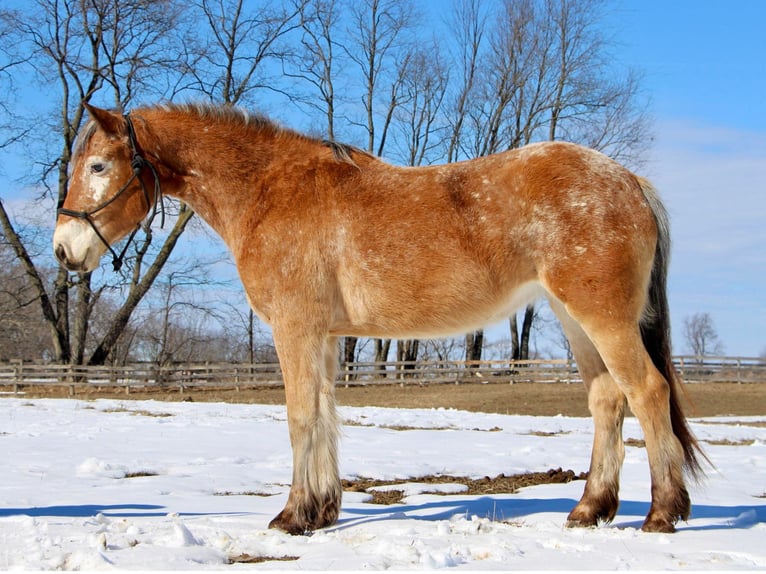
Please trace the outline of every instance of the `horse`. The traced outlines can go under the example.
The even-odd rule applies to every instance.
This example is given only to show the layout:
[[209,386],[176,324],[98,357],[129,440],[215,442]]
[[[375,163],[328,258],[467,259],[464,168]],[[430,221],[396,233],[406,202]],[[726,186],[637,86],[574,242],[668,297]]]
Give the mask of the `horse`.
[[102,255],[118,242],[155,214],[164,194],[185,202],[221,236],[233,256],[250,306],[271,328],[283,375],[293,463],[292,482],[285,506],[268,526],[299,535],[336,523],[343,497],[337,457],[339,426],[334,397],[339,337],[430,338],[464,333],[503,318],[538,297],[547,297],[567,336],[585,387],[594,430],[590,469],[581,499],[567,516],[566,525],[590,527],[612,521],[618,511],[619,476],[625,453],[621,427],[628,406],[644,431],[651,478],[651,505],[641,528],[648,532],[674,532],[677,520],[687,520],[692,509],[685,480],[703,477],[702,451],[683,413],[680,380],[672,366],[666,282],[670,244],[667,214],[653,185],[599,152],[572,143],[544,142],[497,154],[449,164],[418,167],[396,166],[354,147],[309,136],[237,107],[189,103],[142,106],[126,114],[86,105],[89,119],[77,135],[67,193],[57,213],[52,249],[62,265],[75,273],[95,270]]

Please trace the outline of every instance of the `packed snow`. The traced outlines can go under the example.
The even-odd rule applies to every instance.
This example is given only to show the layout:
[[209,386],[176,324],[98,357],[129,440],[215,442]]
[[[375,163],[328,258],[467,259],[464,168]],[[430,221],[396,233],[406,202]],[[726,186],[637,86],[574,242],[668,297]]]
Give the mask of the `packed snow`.
[[[631,440],[623,470],[620,511],[614,523],[591,529],[565,529],[566,515],[580,497],[585,482],[530,487],[507,495],[469,496],[458,487],[417,484],[417,478],[426,475],[493,476],[562,467],[579,473],[588,469],[592,435],[591,421],[585,418],[508,416],[439,409],[340,408],[344,423],[340,454],[343,478],[409,479],[403,502],[387,506],[371,504],[367,493],[346,492],[338,525],[297,538],[266,527],[285,503],[291,478],[291,459],[284,406],[101,400],[94,401],[0,398],[0,437],[3,471],[0,483],[0,569],[88,569],[173,570],[252,569],[409,570],[447,568],[475,570],[737,570],[766,569],[766,416],[694,419],[692,425],[716,467],[702,486],[692,486],[693,517],[672,535],[642,533],[640,527],[649,505],[649,480],[645,448]],[[625,438],[641,439],[636,420],[626,420]]]

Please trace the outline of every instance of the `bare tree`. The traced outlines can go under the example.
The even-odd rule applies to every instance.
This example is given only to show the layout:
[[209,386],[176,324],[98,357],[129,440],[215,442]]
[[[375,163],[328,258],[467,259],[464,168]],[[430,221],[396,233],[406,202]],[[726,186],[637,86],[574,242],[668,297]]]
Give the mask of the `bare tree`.
[[435,43],[415,46],[405,59],[402,71],[398,109],[394,111],[394,120],[399,137],[402,161],[405,165],[416,166],[428,163],[434,152],[443,146],[444,129],[438,123],[442,116],[442,108],[447,92],[449,74],[438,44]]
[[[463,68],[472,71],[473,84],[467,99],[458,97],[460,116],[452,125],[461,127],[458,135],[454,130],[450,151],[453,160],[457,149],[469,157],[484,155],[518,147],[536,141],[564,138],[595,147],[624,159],[637,159],[647,147],[648,120],[639,97],[639,76],[630,71],[622,76],[616,74],[608,53],[609,43],[598,24],[605,7],[603,0],[547,0],[540,2],[529,0],[505,0],[484,28],[477,27],[478,8],[468,0],[463,0],[459,13],[468,21],[455,29],[474,31],[474,38],[484,38],[489,49],[484,50],[479,42],[469,54],[479,54],[476,66]],[[533,305],[523,311],[521,322],[515,314],[510,318],[513,357],[523,359],[529,357],[529,339],[535,314]],[[479,332],[467,335],[467,359],[480,359]],[[456,89],[459,95],[467,93],[464,85]]]
[[429,339],[421,341],[421,355],[422,359],[427,360],[450,361],[459,360],[465,356],[464,342],[464,338],[444,338],[442,339]]
[[[228,318],[224,320],[220,340],[225,343],[224,350],[218,355],[225,357],[229,360],[253,364],[267,362],[277,362],[277,357],[271,334],[264,329],[263,325],[255,316],[251,308],[244,310],[240,306],[228,305],[223,311]],[[243,341],[242,332],[246,333],[246,337]]]
[[[132,98],[137,88],[163,64],[157,57],[160,52],[168,59],[167,47],[158,48],[162,38],[172,28],[177,10],[170,1],[151,3],[109,0],[88,3],[71,0],[37,0],[33,10],[16,19],[12,37],[30,54],[25,63],[60,96],[58,119],[52,131],[61,135],[60,147],[54,158],[43,162],[43,182],[47,183],[51,175],[56,177],[52,193],[60,202],[65,195],[68,175],[75,135],[84,121],[84,104],[98,94],[111,99],[119,107],[125,106]],[[60,267],[50,296],[20,236],[3,208],[0,217],[3,229],[39,293],[39,300],[43,316],[52,331],[56,360],[83,363],[90,316],[104,286],[93,289],[92,274],[79,274],[73,278]],[[146,282],[142,292],[133,294],[139,299],[152,283]],[[134,269],[140,269],[140,249],[134,263]],[[144,242],[144,254],[150,241],[148,237]],[[182,232],[183,224],[170,234]],[[156,259],[154,263],[161,267],[164,262]],[[70,294],[73,289],[76,296],[72,300]]]
[[446,120],[448,127],[446,158],[448,162],[458,161],[462,156],[461,152],[466,138],[466,124],[477,87],[477,79],[483,49],[487,19],[486,13],[481,11],[481,0],[455,0],[453,7],[453,17],[449,27],[455,34],[452,46],[457,47],[458,53],[452,56],[453,65],[460,73],[452,75],[457,83],[452,100],[448,106]]
[[[33,75],[53,97],[46,145],[34,149],[48,201],[63,198],[75,135],[84,123],[83,103],[98,99],[124,109],[138,98],[172,97],[193,92],[213,101],[234,104],[254,102],[259,92],[299,106],[330,140],[337,136],[339,116],[349,118],[347,130],[371,152],[392,155],[406,165],[460,160],[514,148],[534,141],[565,138],[590,145],[634,164],[649,141],[648,122],[640,103],[641,76],[630,70],[618,70],[609,57],[609,44],[598,25],[607,4],[602,0],[455,0],[448,29],[454,36],[428,40],[411,0],[291,0],[280,3],[249,3],[244,0],[194,0],[191,9],[177,0],[34,0],[22,14],[0,8],[0,78],[13,88]],[[157,278],[166,273],[169,258],[188,225],[197,225],[189,207],[168,202],[172,230],[151,230],[130,248],[128,264],[119,276],[77,275],[55,267],[53,280],[30,246],[30,239],[0,203],[0,229],[26,278],[25,285],[38,293],[34,301],[51,335],[51,351],[58,361],[98,363],[130,356],[126,345],[137,336],[132,318]],[[0,95],[0,149],[33,141],[32,121],[18,121],[11,90]],[[536,312],[532,306],[510,319],[514,358],[528,357]],[[476,331],[465,340],[466,359],[481,358],[483,331]],[[415,357],[426,348],[423,342],[406,341],[399,344],[401,356]],[[375,341],[375,359],[388,357],[390,341]],[[355,360],[356,339],[345,340],[346,360]],[[225,333],[210,336],[210,345],[229,336]]]
[[[366,133],[366,149],[381,156],[385,147],[391,115],[398,104],[396,97],[402,78],[402,66],[395,63],[401,54],[399,49],[405,41],[406,30],[414,24],[414,12],[410,0],[362,0],[351,5],[352,22],[350,26],[348,43],[344,46],[347,55],[357,66],[363,81],[363,86],[361,98],[364,111],[364,120],[358,123]],[[378,101],[380,94],[386,94],[386,102],[381,106]]]
[[[0,243],[0,357],[4,360],[12,359],[35,360],[50,360],[53,355],[50,336],[44,324],[39,321],[39,308],[37,302],[37,292],[11,246],[4,241]],[[46,278],[51,274],[49,269],[42,272]]]
[[336,94],[335,82],[339,73],[339,60],[337,56],[340,15],[343,10],[338,0],[308,0],[303,7],[301,22],[301,37],[299,46],[287,59],[289,65],[285,70],[285,76],[299,79],[308,84],[309,90],[305,96],[293,95],[294,100],[314,110],[323,117],[326,137],[333,142],[336,138],[335,122],[338,106],[338,98]]
[[694,355],[700,357],[708,355],[721,355],[724,351],[724,347],[715,328],[712,317],[708,312],[696,313],[684,319],[684,334],[689,351]]
[[215,101],[233,104],[249,101],[254,91],[261,89],[277,90],[276,73],[269,74],[268,64],[273,61],[279,61],[287,55],[287,48],[280,44],[280,40],[300,26],[302,12],[307,0],[296,0],[291,4],[285,3],[276,7],[269,3],[250,3],[243,0],[198,0],[193,4],[200,13],[205,24],[202,41],[196,42],[194,64],[185,70],[194,81],[188,86]]
[[[234,103],[253,93],[265,76],[260,72],[266,61],[278,57],[277,41],[296,25],[299,9],[246,12],[243,2],[204,1],[198,5],[210,26],[212,39],[203,50],[190,51],[178,40],[183,33],[181,24],[197,24],[180,18],[183,7],[177,0],[162,0],[147,3],[142,0],[100,0],[94,3],[77,0],[36,0],[33,10],[2,19],[5,24],[0,35],[0,53],[10,53],[10,43],[20,44],[29,56],[22,62],[28,74],[33,71],[61,98],[53,133],[61,134],[60,148],[51,160],[44,160],[43,181],[56,180],[49,193],[60,201],[64,197],[75,135],[85,121],[83,104],[94,99],[112,101],[116,107],[125,109],[136,97],[157,97],[163,86],[193,85],[197,90],[207,90],[211,99]],[[55,359],[64,362],[101,364],[107,360],[129,324],[131,316],[161,272],[194,214],[185,204],[169,210],[174,226],[165,234],[147,230],[146,236],[135,241],[125,268],[117,278],[126,295],[108,328],[100,329],[101,339],[95,342],[89,335],[90,320],[108,283],[94,284],[92,273],[71,275],[60,267],[50,294],[7,212],[0,203],[0,226],[39,293],[38,303],[53,335]],[[178,64],[193,54],[196,66]],[[179,74],[192,72],[185,81],[170,79]]]

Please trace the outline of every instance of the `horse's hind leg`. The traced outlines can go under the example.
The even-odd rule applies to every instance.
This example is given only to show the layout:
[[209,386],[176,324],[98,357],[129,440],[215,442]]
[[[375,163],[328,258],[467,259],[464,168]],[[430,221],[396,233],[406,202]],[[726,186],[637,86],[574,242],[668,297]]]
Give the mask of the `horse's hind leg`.
[[292,534],[303,534],[335,523],[340,511],[342,491],[338,470],[337,454],[338,422],[335,407],[334,389],[337,366],[337,338],[324,335],[309,336],[287,332],[274,328],[274,337],[280,359],[285,387],[289,431],[293,454],[293,479],[286,506],[268,525]]
[[673,430],[670,405],[671,395],[670,382],[657,370],[643,343],[638,325],[611,325],[592,330],[590,334],[610,372],[626,396],[630,407],[642,427],[650,466],[652,503],[642,529],[651,532],[673,532],[678,519],[687,519],[691,509],[690,499],[685,484],[683,470],[685,457],[683,445]]
[[[617,387],[626,396],[628,404],[642,427],[649,461],[652,487],[652,505],[641,529],[652,532],[673,532],[676,520],[688,518],[691,506],[683,475],[684,450],[678,436],[674,433],[670,405],[670,384],[656,368],[644,345],[637,320],[617,317],[608,313],[598,313],[580,318],[580,325],[597,350]],[[571,303],[566,307],[570,315],[575,315]],[[599,461],[594,457],[593,467],[598,468]],[[573,512],[578,512],[580,508],[587,509],[582,503]],[[615,405],[614,393],[609,403]],[[572,519],[580,520],[576,514]],[[594,445],[594,452],[600,449]]]
[[624,448],[622,430],[625,411],[626,398],[609,373],[596,348],[579,325],[556,299],[550,298],[551,306],[559,319],[566,335],[588,393],[588,405],[594,421],[594,437],[590,467],[588,477],[582,498],[568,516],[567,526],[595,526],[599,521],[610,522],[616,514],[619,503],[619,476],[624,457]]

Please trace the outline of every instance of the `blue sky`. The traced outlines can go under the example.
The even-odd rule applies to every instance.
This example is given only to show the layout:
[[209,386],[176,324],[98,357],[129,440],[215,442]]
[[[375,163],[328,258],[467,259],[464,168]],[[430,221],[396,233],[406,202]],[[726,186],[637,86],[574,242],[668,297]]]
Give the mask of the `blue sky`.
[[[766,18],[766,0],[732,0],[728,2],[709,0],[614,0],[605,24],[616,42],[613,51],[616,61],[633,66],[644,72],[643,86],[651,101],[655,140],[642,174],[654,181],[670,211],[674,244],[669,281],[669,293],[676,354],[687,351],[682,331],[683,319],[697,312],[710,312],[727,355],[756,356],[766,351],[766,126],[766,35],[763,29]],[[507,328],[493,328],[490,332],[507,338]],[[9,174],[0,168],[0,179]],[[0,191],[5,200],[10,194]]]
[[[642,87],[650,98],[655,140],[640,174],[650,178],[659,190],[671,216],[673,248],[669,277],[669,294],[675,354],[689,353],[683,333],[683,320],[696,313],[710,313],[726,354],[752,357],[766,353],[766,109],[766,1],[760,0],[616,0],[610,4],[604,26],[614,42],[613,52],[616,62],[637,68],[643,73]],[[507,336],[507,327],[499,325],[490,329],[491,337]],[[538,340],[539,349],[556,350]]]
[[692,1],[625,0],[617,2],[609,22],[615,32],[617,58],[644,71],[644,86],[651,97],[656,139],[644,172],[659,189],[670,211],[674,244],[669,281],[670,300],[676,353],[686,351],[682,331],[683,318],[697,312],[710,312],[727,353],[753,357],[766,351],[766,114],[763,107],[766,102],[766,2],[758,0]]

